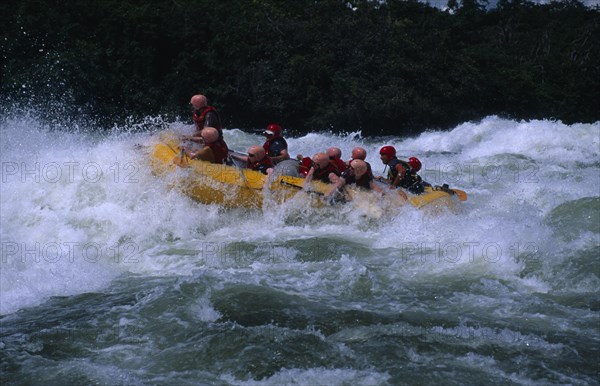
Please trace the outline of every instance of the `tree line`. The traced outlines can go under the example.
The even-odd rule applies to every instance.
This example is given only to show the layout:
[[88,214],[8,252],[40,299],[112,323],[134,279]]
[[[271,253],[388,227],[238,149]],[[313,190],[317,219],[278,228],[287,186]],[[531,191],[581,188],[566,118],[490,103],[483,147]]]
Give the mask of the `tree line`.
[[[227,127],[263,127],[272,120],[299,132],[308,130],[361,131],[365,134],[399,135],[434,128],[445,128],[493,114],[519,119],[555,118],[567,123],[600,121],[600,9],[587,7],[575,0],[536,4],[523,0],[500,0],[495,8],[488,10],[480,0],[450,0],[444,10],[417,1],[319,0],[315,1],[275,0],[5,0],[0,4],[2,63],[0,91],[5,102],[34,104],[46,109],[48,116],[82,115],[107,125],[126,118],[161,115],[189,117],[189,96],[201,91],[221,112]],[[66,102],[60,109],[54,103],[57,99]]]

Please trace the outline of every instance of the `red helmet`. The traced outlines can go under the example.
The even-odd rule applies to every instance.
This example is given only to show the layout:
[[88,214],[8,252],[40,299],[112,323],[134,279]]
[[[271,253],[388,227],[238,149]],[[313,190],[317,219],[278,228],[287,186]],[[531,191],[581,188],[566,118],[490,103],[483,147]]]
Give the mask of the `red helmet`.
[[280,125],[274,123],[270,123],[272,124],[269,124],[264,132],[264,134],[279,136],[281,135],[282,129]]
[[380,150],[380,155],[385,155],[391,157],[395,157],[396,155],[396,149],[392,146],[383,146]]
[[422,165],[419,159],[415,157],[410,157],[408,161],[408,163],[413,170],[417,172],[421,169]]

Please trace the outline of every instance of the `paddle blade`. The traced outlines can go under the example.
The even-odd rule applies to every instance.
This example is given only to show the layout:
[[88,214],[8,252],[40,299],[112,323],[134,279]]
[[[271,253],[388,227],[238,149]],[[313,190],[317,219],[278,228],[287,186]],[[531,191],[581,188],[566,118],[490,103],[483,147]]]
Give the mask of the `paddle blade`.
[[183,168],[189,167],[190,165],[188,157],[177,156],[173,158],[172,162],[176,165]]
[[459,199],[461,201],[465,201],[467,200],[467,196],[466,192],[463,191],[458,189],[450,189]]
[[443,184],[442,186],[436,186],[432,187],[433,190],[437,190],[446,192],[452,195],[456,195],[459,199],[461,201],[465,201],[467,200],[467,196],[466,192],[463,191],[458,189],[449,188],[447,184]]

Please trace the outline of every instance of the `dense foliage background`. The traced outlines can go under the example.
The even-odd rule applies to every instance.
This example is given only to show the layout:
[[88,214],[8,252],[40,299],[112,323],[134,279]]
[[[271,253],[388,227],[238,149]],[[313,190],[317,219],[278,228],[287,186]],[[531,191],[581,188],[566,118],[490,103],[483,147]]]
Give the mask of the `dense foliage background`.
[[[198,91],[206,94],[230,127],[263,127],[272,120],[297,131],[329,129],[344,131],[360,129],[367,134],[399,134],[431,128],[442,128],[495,113],[518,119],[543,118],[561,119],[566,123],[600,121],[600,12],[573,0],[540,5],[520,0],[500,0],[496,8],[488,10],[476,0],[450,0],[445,11],[415,1],[311,0],[4,0],[0,3],[1,89],[4,99],[16,103],[28,102],[47,106],[48,115],[79,114],[103,118],[105,125],[128,116],[160,115],[189,117],[189,97]],[[77,111],[56,111],[48,101],[61,99]]]

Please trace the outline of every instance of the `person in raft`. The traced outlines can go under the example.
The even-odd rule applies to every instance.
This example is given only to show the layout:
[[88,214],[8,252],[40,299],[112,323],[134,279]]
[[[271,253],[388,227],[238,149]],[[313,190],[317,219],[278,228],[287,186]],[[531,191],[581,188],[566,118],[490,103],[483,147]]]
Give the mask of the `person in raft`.
[[351,155],[351,159],[347,162],[348,167],[352,161],[355,160],[360,160],[364,161],[367,165],[368,169],[368,172],[372,177],[373,175],[371,166],[369,162],[366,162],[367,152],[364,148],[360,147],[356,147],[352,150]]
[[192,106],[193,112],[192,118],[195,126],[195,133],[191,136],[185,136],[186,139],[198,142],[202,142],[201,134],[203,127],[213,127],[218,130],[220,138],[222,138],[222,128],[220,116],[216,109],[208,104],[207,98],[201,94],[193,95],[190,101],[190,105]]
[[196,151],[185,148],[184,149],[185,154],[191,158],[206,161],[212,163],[221,164],[225,163],[228,156],[228,151],[227,147],[222,145],[222,140],[219,140],[219,133],[217,129],[213,127],[206,127],[201,131],[201,136],[203,147]]
[[330,195],[335,191],[340,189],[346,185],[354,185],[357,187],[367,190],[373,190],[383,194],[383,189],[374,182],[374,178],[372,174],[369,174],[368,164],[362,160],[356,159],[351,161],[348,168],[338,177],[331,177],[334,181],[334,188],[327,193],[326,196]]
[[242,155],[234,153],[230,155],[233,158],[241,161],[246,163],[246,168],[257,171],[259,171],[264,174],[268,174],[268,170],[274,167],[274,164],[271,158],[267,155],[265,149],[261,146],[255,145],[248,148],[247,155]]
[[348,167],[346,163],[341,159],[342,153],[341,149],[340,149],[336,147],[331,147],[326,150],[326,154],[327,154],[331,163],[337,168],[340,173],[343,173],[347,168]]
[[411,157],[408,162],[400,160],[396,157],[396,149],[392,146],[383,146],[380,150],[380,158],[383,164],[389,167],[387,178],[381,177],[377,177],[378,180],[389,184],[391,188],[401,187],[414,194],[420,194],[424,192],[425,184],[417,172],[421,167],[420,161],[415,157]]
[[193,109],[193,113],[192,117],[195,127],[195,132],[190,136],[182,136],[182,140],[187,140],[201,144],[202,144],[202,139],[201,133],[204,127],[213,127],[218,131],[219,137],[218,141],[220,146],[229,149],[223,138],[223,133],[221,119],[219,114],[215,107],[208,105],[207,97],[201,94],[197,94],[191,97],[190,104]]
[[326,153],[316,153],[312,158],[312,162],[311,167],[307,174],[305,178],[305,182],[309,182],[315,179],[327,183],[333,183],[332,178],[339,177],[340,173],[338,169],[331,163],[329,162],[329,158]]
[[263,147],[266,153],[270,158],[274,164],[276,164],[284,160],[290,159],[288,151],[288,146],[285,138],[281,135],[282,131],[282,127],[279,125],[271,122],[263,132],[263,135],[267,138],[263,145]]
[[[338,171],[339,175],[345,171],[349,167],[341,158],[342,154],[341,149],[335,147],[331,147],[326,150],[326,154],[329,160],[329,163]],[[311,168],[314,164],[314,160],[309,157],[305,157],[299,153],[296,157],[296,159],[301,162],[298,166],[299,174],[304,177],[306,177]]]

